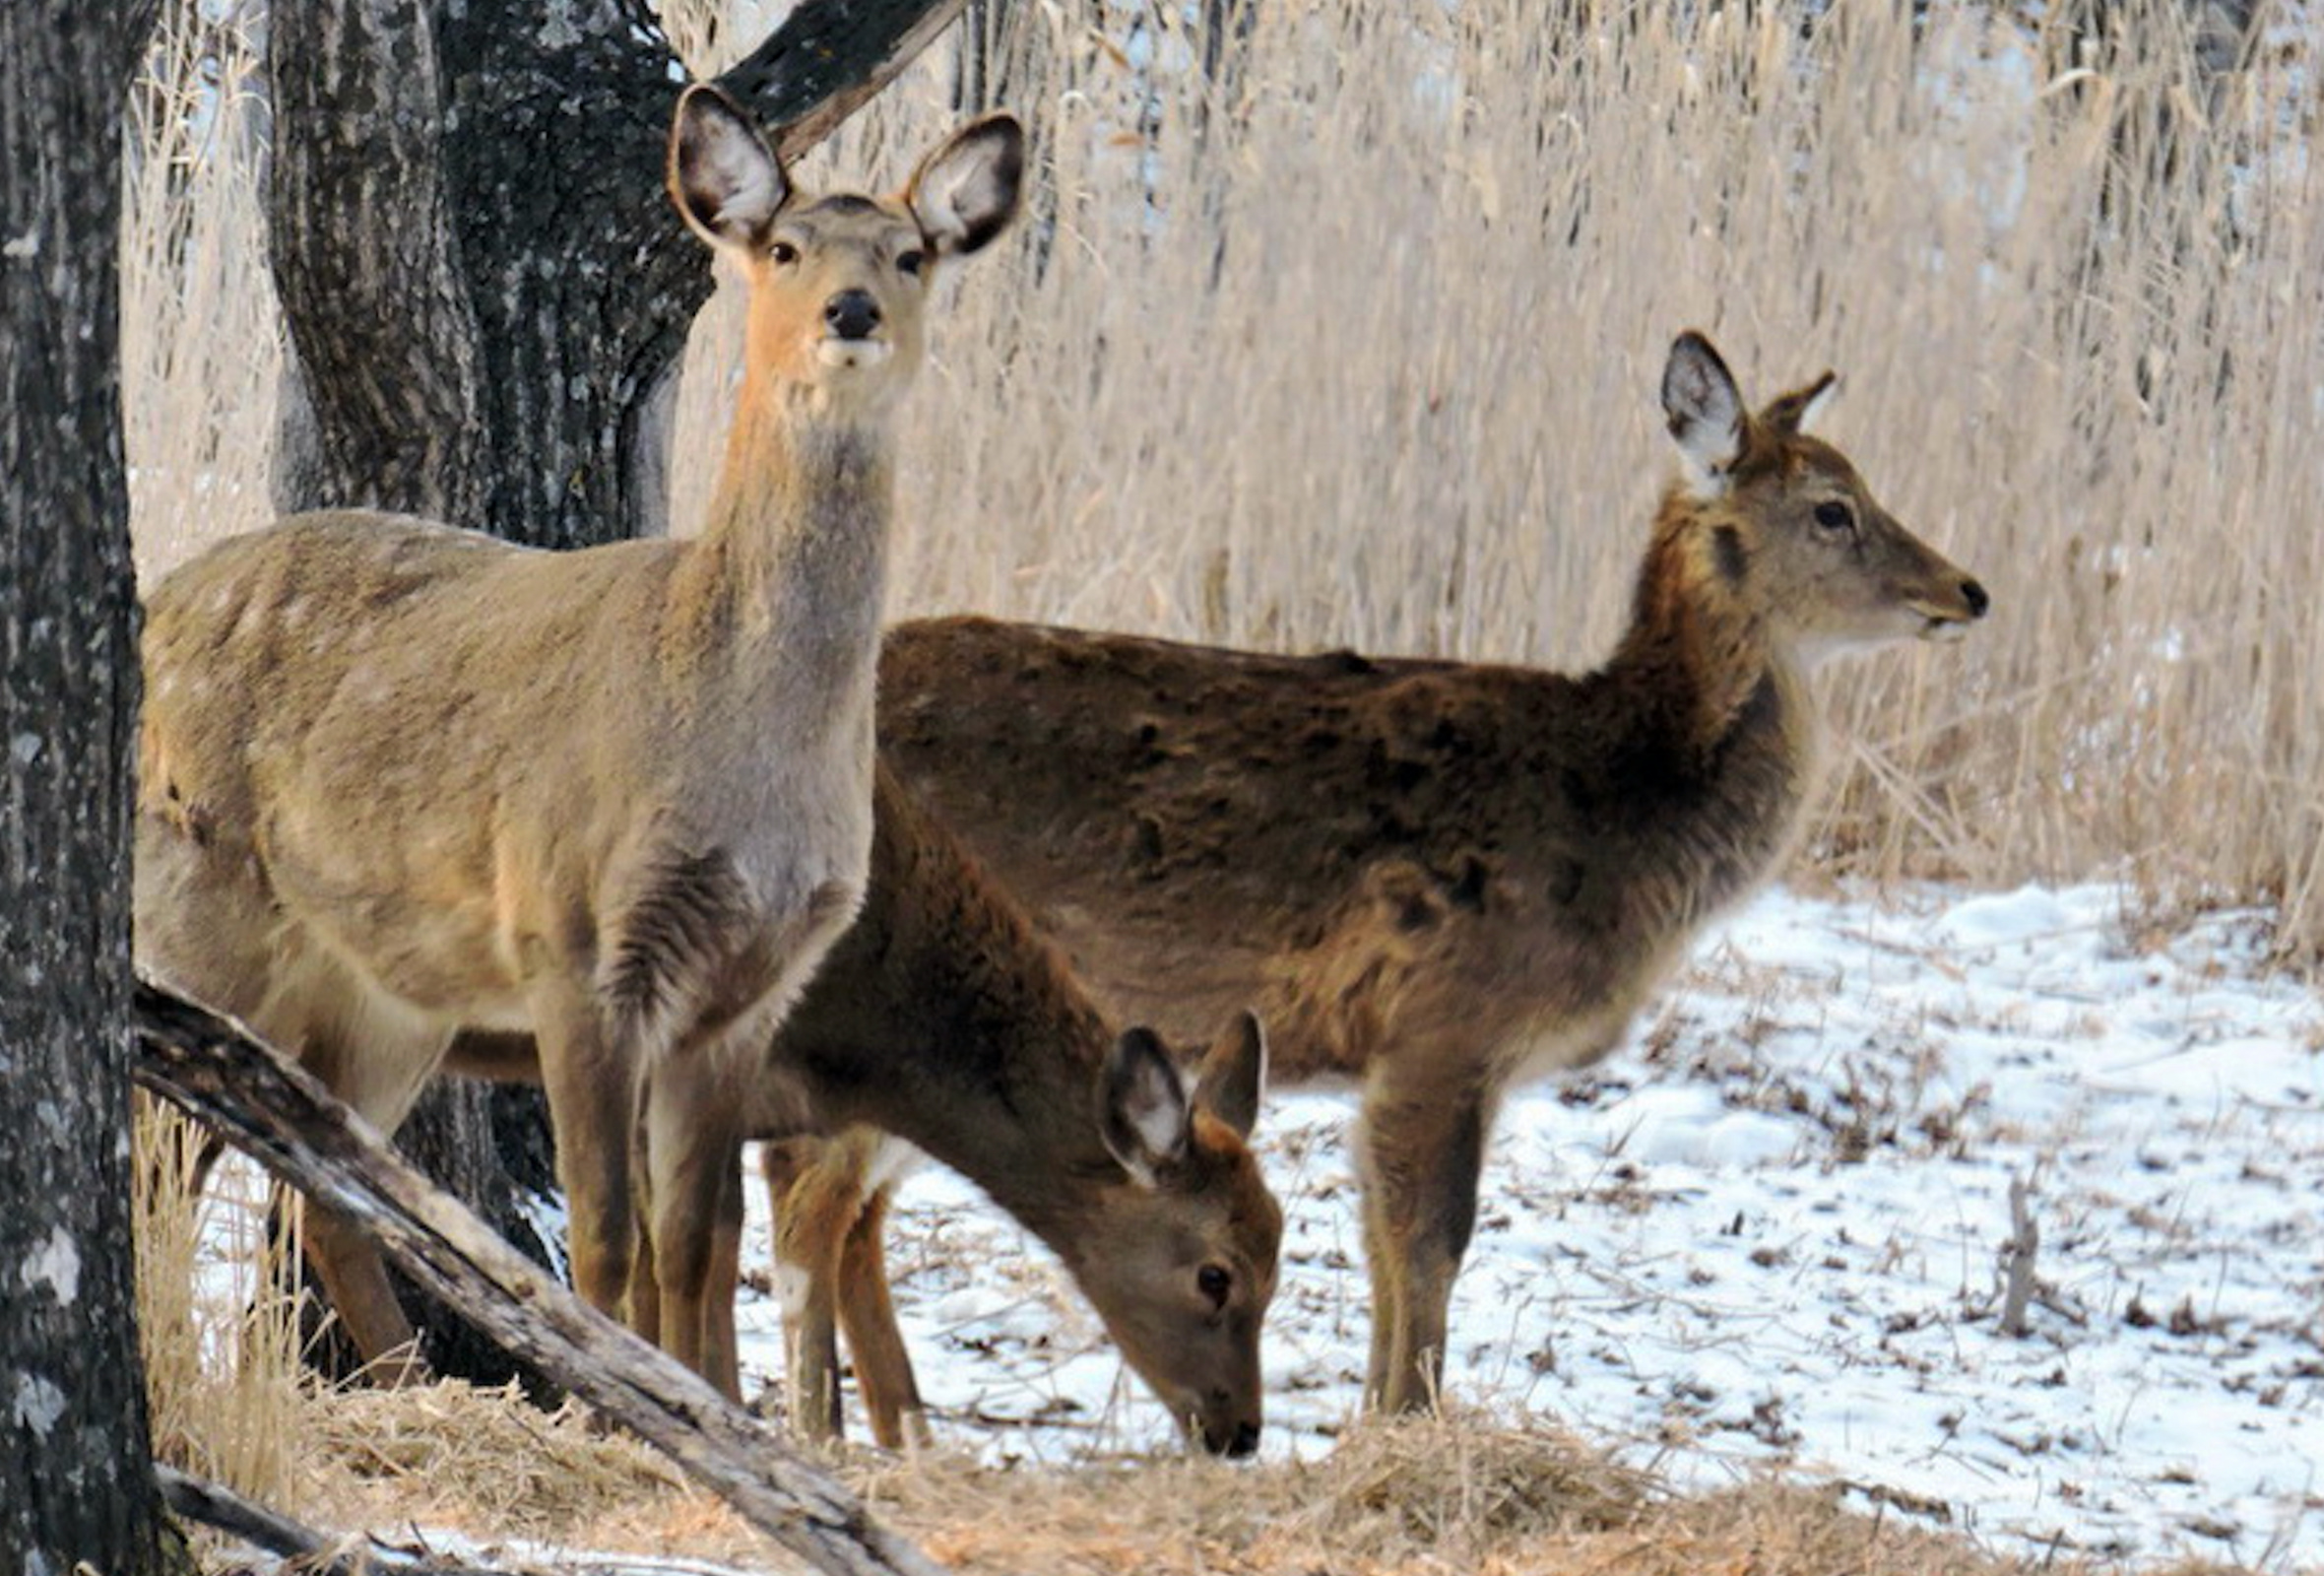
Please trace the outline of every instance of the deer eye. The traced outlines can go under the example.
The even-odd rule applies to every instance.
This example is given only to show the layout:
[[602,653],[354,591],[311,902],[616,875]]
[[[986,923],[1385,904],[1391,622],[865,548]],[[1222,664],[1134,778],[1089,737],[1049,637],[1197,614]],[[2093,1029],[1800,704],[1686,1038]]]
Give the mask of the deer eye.
[[917,277],[922,271],[925,261],[925,253],[916,249],[903,252],[896,258],[896,267],[904,274]]
[[800,255],[798,247],[788,241],[776,240],[770,248],[770,257],[777,265],[788,265],[798,262]]
[[1224,1309],[1232,1288],[1233,1279],[1230,1270],[1215,1264],[1206,1264],[1197,1271],[1197,1287],[1214,1308]]
[[1856,523],[1853,512],[1846,503],[1836,500],[1828,500],[1818,504],[1813,513],[1818,526],[1828,532],[1839,534],[1852,531]]

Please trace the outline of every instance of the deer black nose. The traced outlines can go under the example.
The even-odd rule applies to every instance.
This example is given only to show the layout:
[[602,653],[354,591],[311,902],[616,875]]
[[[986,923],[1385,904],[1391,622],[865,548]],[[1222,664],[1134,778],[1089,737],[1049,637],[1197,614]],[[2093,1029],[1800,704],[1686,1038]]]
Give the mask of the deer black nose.
[[1969,608],[1972,619],[1981,619],[1986,613],[1990,605],[1989,595],[1977,580],[1968,579],[1962,583],[1961,592]]
[[832,333],[843,341],[868,339],[881,320],[880,308],[866,291],[850,289],[836,294],[826,302],[823,315]]
[[1245,1421],[1237,1425],[1225,1452],[1230,1458],[1245,1458],[1255,1453],[1259,1442],[1260,1427],[1257,1422]]

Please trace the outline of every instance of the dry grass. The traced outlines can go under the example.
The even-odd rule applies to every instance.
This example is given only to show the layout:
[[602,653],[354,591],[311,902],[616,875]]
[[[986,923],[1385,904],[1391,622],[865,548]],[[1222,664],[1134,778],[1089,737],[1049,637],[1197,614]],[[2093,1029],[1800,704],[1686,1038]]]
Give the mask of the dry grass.
[[[1553,1429],[1464,1417],[1363,1426],[1323,1462],[1238,1467],[1197,1459],[1041,1472],[988,1469],[940,1453],[907,1465],[867,1451],[840,1457],[835,1465],[882,1518],[961,1573],[1290,1576],[1614,1571],[1659,1576],[1720,1571],[1847,1571],[1872,1576],[2006,1572],[2033,1566],[1991,1556],[1906,1513],[1845,1509],[1839,1490],[1764,1483],[1682,1499]],[[593,1430],[570,1412],[547,1418],[506,1394],[446,1385],[425,1391],[307,1400],[298,1410],[313,1443],[300,1476],[302,1513],[333,1528],[371,1528],[391,1541],[462,1539],[508,1562],[548,1564],[584,1552],[678,1555],[754,1568],[791,1568],[719,1502],[683,1484],[636,1443]]]
[[[1989,883],[2124,872],[2164,901],[2276,898],[2298,951],[2324,945],[2324,613],[2316,511],[2324,491],[2324,168],[2308,156],[2316,98],[2286,112],[2288,71],[2316,69],[2308,39],[2210,98],[2164,6],[2120,6],[2137,46],[2066,89],[2011,7],[1940,3],[1916,39],[1900,4],[1846,3],[1805,36],[1791,8],[1495,0],[1265,0],[1240,77],[1206,85],[1178,9],[1061,0],[1020,7],[1008,74],[1043,151],[1039,220],[953,289],[917,407],[897,612],[964,609],[1287,648],[1331,644],[1573,666],[1609,649],[1666,455],[1652,390],[1672,331],[1703,326],[1763,394],[1836,365],[1846,383],[1829,426],[1893,508],[1992,588],[1997,611],[1967,646],[1881,655],[1831,685],[1845,745],[1809,857],[1879,877],[1939,872]],[[1925,1570],[1984,1567],[1973,1555],[1780,1488],[1669,1504],[1552,1435],[1468,1420],[1434,1433],[1366,1429],[1321,1465],[989,1475],[942,1460],[861,1475],[938,1552],[971,1570]],[[149,1231],[144,1272],[159,1432],[171,1456],[325,1521],[437,1519],[484,1533],[751,1550],[732,1522],[623,1445],[480,1398],[315,1398],[285,1376],[286,1317],[240,1360],[189,1303],[193,1234],[167,1223]],[[256,152],[266,129],[245,41],[177,0],[138,113],[126,227],[124,330],[136,538],[148,573],[265,516],[281,334],[260,245]],[[814,165],[900,173],[950,114],[940,60],[904,82]],[[733,326],[718,303],[698,329],[678,438],[681,455],[711,453]],[[2165,185],[2105,184],[2155,146],[2166,105],[2207,149]],[[764,18],[690,0],[675,28],[700,52],[736,52]],[[678,521],[699,512],[710,465],[678,463]]]
[[[2031,1571],[2034,1560],[1992,1557],[1910,1507],[1848,1510],[1839,1489],[1766,1481],[1720,1494],[1684,1497],[1540,1418],[1461,1411],[1445,1419],[1366,1420],[1321,1461],[1235,1465],[1204,1458],[1097,1458],[1065,1467],[988,1468],[940,1449],[906,1461],[865,1448],[837,1450],[831,1462],[881,1518],[961,1573],[1315,1576],[1635,1572],[1639,1576],[1845,1571],[1874,1576]],[[795,1569],[727,1508],[639,1442],[597,1426],[577,1407],[544,1414],[515,1393],[446,1382],[411,1391],[325,1390],[296,1370],[294,1309],[247,1301],[254,1275],[196,1277],[199,1231],[182,1185],[185,1126],[173,1114],[148,1115],[139,1138],[144,1211],[141,1281],[160,1454],[323,1529],[454,1555],[471,1543],[498,1562],[548,1570],[591,1551],[709,1560],[749,1569]],[[232,1548],[207,1534],[196,1541],[211,1568],[233,1568]],[[2070,1576],[2074,1561],[2040,1563]]]
[[285,336],[263,252],[259,157],[267,118],[258,86],[262,65],[249,38],[233,26],[204,19],[205,6],[165,4],[148,68],[132,97],[122,253],[122,347],[134,538],[141,573],[157,574],[202,543],[263,524],[270,513],[268,462]]
[[199,1129],[172,1108],[155,1105],[140,1095],[134,1143],[138,1188],[137,1267],[140,1326],[156,1450],[163,1460],[203,1477],[264,1492],[287,1488],[307,1443],[290,1421],[304,1387],[295,1358],[299,1340],[297,1306],[261,1291],[268,1283],[262,1213],[220,1189],[197,1204],[189,1185]]

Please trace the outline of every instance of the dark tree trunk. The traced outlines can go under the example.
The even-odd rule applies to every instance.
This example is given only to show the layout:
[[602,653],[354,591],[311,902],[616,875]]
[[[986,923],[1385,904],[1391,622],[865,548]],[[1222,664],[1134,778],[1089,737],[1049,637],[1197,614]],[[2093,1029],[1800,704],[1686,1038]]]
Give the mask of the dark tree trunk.
[[[675,57],[644,0],[577,0],[545,13],[536,0],[277,0],[268,25],[276,134],[269,194],[273,267],[294,348],[275,501],[284,509],[361,504],[444,518],[535,546],[571,549],[665,529],[663,409],[689,324],[712,288],[704,248],[683,231],[663,191],[666,133],[678,87]],[[963,0],[809,0],[723,83],[783,133],[785,155],[802,153],[886,81],[956,14]],[[545,1120],[537,1093],[445,1084],[428,1094],[399,1137],[412,1158],[520,1245],[533,1241],[525,1199],[549,1187]],[[447,1317],[416,1304],[428,1357],[441,1369],[494,1383],[512,1371]]]
[[0,9],[0,1570],[63,1574],[84,1566],[128,1576],[192,1569],[162,1509],[153,1468],[134,1302],[129,1148],[130,826],[139,666],[119,401],[117,230],[124,96],[152,12],[141,5],[90,7],[67,0],[14,0]]

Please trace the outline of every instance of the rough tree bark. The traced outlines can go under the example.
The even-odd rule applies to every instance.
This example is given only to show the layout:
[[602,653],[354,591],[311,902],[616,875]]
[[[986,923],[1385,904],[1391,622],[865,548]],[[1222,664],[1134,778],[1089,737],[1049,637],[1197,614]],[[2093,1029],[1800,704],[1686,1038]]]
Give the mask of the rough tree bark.
[[[569,549],[665,529],[665,447],[658,418],[692,318],[712,290],[705,252],[678,224],[662,188],[667,127],[682,72],[645,0],[277,0],[267,33],[276,132],[269,195],[272,260],[294,350],[275,499],[282,509],[361,504],[454,520],[536,546]],[[805,151],[886,82],[955,17],[963,0],[807,0],[764,44],[720,81],[783,133],[786,157]],[[524,1196],[549,1186],[545,1120],[537,1093],[444,1084],[428,1095],[401,1135],[406,1152],[517,1242],[531,1237]],[[431,1308],[413,1309],[436,1366],[491,1383],[512,1369]]]
[[0,1569],[58,1576],[85,1566],[123,1576],[192,1569],[161,1504],[152,1464],[133,1290],[129,1148],[129,830],[139,668],[119,400],[117,257],[122,115],[131,71],[153,16],[148,5],[87,7],[68,0],[14,0],[0,9]]

